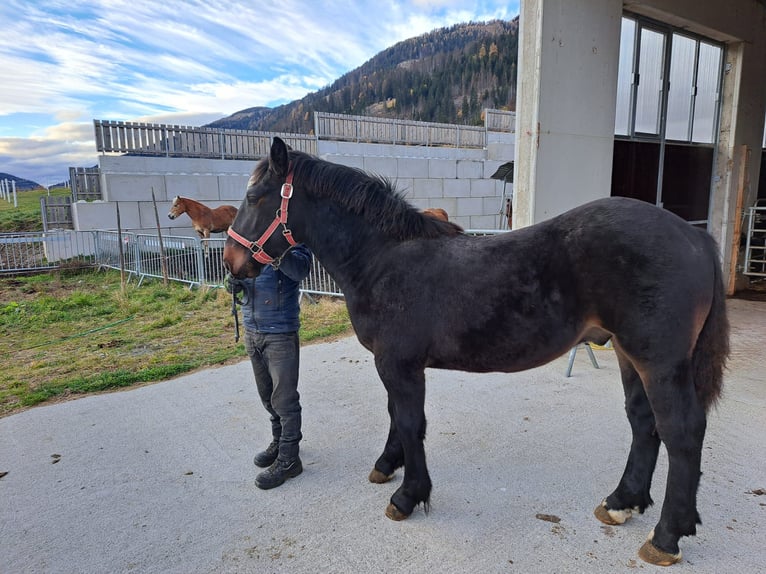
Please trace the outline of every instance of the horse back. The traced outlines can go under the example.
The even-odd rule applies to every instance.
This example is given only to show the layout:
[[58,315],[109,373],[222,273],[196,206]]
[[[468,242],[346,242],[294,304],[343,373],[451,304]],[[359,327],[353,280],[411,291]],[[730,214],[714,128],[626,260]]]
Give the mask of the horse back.
[[[404,243],[376,257],[369,275],[371,280],[357,293],[346,294],[359,339],[369,348],[393,347],[433,367],[476,371],[516,371],[535,367],[550,361],[590,335],[620,339],[639,361],[654,359],[658,353],[674,357],[689,355],[712,303],[715,286],[716,249],[711,237],[670,213],[635,199],[613,198],[595,201],[542,223],[497,236],[485,237],[458,236]],[[686,333],[677,337],[678,328]]]

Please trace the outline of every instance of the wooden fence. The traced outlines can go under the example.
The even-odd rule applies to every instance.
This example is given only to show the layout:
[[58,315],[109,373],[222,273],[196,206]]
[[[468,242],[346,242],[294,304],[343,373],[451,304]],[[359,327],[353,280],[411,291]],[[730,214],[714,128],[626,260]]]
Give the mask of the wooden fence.
[[481,126],[466,126],[392,119],[375,117],[342,115],[323,112],[314,112],[315,130],[318,139],[347,141],[367,143],[377,143],[428,146],[445,146],[463,148],[483,148],[486,143],[486,129]]
[[48,231],[56,229],[73,229],[72,207],[71,209],[72,200],[72,196],[49,196],[51,197],[42,196],[40,198],[42,222],[44,231]]
[[89,201],[102,199],[100,179],[100,171],[98,167],[84,168],[69,167],[69,176],[72,192],[72,197],[73,201]]
[[190,157],[220,159],[255,160],[265,157],[268,153],[273,136],[277,135],[294,149],[316,155],[316,138],[309,135],[277,133],[157,124],[100,120],[94,120],[95,139],[97,151],[104,153],[123,153],[139,155],[174,157]]
[[515,124],[516,114],[515,112],[492,109],[484,109],[484,119],[486,131],[502,132],[511,133],[515,133]]
[[[174,157],[193,157],[227,159],[256,160],[267,156],[272,138],[278,136],[294,149],[317,155],[317,139],[359,142],[430,146],[445,146],[463,148],[481,148],[486,146],[486,131],[514,132],[515,128],[515,113],[486,109],[484,126],[470,126],[359,116],[314,112],[314,135],[280,133],[101,120],[94,120],[96,147],[99,152]],[[84,171],[82,177],[89,176]]]

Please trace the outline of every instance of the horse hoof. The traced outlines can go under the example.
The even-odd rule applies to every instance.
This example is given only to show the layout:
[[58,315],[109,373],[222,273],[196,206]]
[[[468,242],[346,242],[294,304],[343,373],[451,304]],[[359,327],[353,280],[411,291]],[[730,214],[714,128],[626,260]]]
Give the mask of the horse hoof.
[[595,508],[594,515],[598,520],[607,525],[615,526],[623,524],[631,517],[633,512],[632,509],[616,510],[610,510],[606,508],[606,502],[605,500]]
[[378,484],[382,484],[388,482],[393,478],[394,474],[387,475],[380,471],[374,468],[370,473],[368,477],[369,482]]
[[386,509],[385,513],[388,518],[395,521],[401,521],[407,518],[409,515],[405,514],[398,509],[393,503],[389,503]]
[[672,554],[661,550],[654,546],[650,539],[645,542],[639,550],[638,554],[641,559],[648,563],[660,566],[670,566],[681,561],[682,557],[681,550],[676,554]]

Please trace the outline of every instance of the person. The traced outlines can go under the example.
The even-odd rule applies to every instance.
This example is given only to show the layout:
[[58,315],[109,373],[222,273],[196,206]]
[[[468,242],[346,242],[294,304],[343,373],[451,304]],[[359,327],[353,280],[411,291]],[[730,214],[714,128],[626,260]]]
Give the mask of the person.
[[271,489],[302,473],[302,463],[299,457],[299,443],[301,439],[301,407],[298,389],[300,344],[298,331],[300,326],[300,283],[308,274],[311,268],[312,254],[306,246],[299,244],[284,255],[277,268],[267,264],[257,277],[230,281],[230,290],[243,291],[241,302],[245,337],[245,347],[251,363],[259,396],[271,420],[272,441],[265,449],[254,456],[254,465],[265,469],[256,476],[255,485],[262,489]]

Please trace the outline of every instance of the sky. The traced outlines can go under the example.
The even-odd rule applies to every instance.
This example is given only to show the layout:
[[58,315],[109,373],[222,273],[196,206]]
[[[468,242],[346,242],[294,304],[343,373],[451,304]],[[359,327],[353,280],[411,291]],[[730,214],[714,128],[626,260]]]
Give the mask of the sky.
[[0,13],[0,171],[48,185],[68,179],[68,167],[88,167],[98,164],[92,120],[135,121],[199,126],[249,107],[282,105],[319,90],[397,42],[452,24],[514,18],[519,12],[519,0],[333,0],[253,0],[240,2],[221,0],[1,0]]

